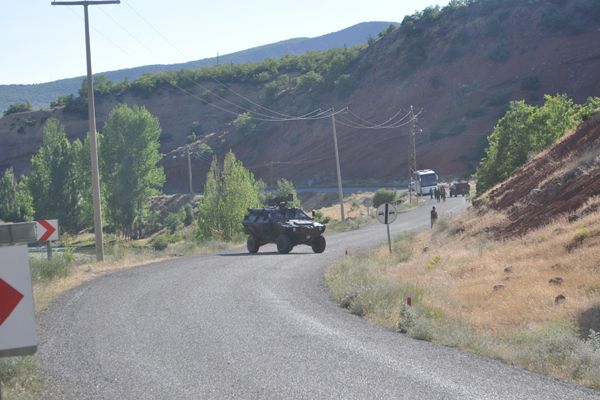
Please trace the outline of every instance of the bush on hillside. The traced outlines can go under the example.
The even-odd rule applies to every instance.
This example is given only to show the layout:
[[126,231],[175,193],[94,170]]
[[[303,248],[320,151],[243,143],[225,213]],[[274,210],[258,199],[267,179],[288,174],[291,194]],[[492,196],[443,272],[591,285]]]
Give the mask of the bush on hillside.
[[27,112],[32,110],[31,104],[27,101],[23,103],[16,103],[9,105],[9,107],[4,111],[3,116],[5,116],[16,113]]

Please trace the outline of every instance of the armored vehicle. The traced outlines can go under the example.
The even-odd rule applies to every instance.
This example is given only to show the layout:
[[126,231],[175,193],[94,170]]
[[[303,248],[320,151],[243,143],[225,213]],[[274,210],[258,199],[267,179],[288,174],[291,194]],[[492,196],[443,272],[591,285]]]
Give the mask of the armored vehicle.
[[468,182],[462,181],[458,181],[460,182],[455,182],[451,184],[450,189],[450,197],[458,197],[458,195],[462,195],[464,196],[470,193],[470,186]]
[[268,243],[276,243],[278,252],[284,254],[289,253],[294,246],[301,244],[309,245],[315,253],[322,253],[326,246],[326,240],[322,235],[325,230],[326,226],[315,221],[299,208],[287,207],[284,203],[278,206],[248,209],[248,212],[243,221],[244,232],[248,234],[247,248],[250,253],[257,253],[260,247]]

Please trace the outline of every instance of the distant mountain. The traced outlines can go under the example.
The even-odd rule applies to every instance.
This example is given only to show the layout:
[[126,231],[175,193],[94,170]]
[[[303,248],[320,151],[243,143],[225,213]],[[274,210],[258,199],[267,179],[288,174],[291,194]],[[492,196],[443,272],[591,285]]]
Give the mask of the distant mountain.
[[[296,55],[311,51],[319,51],[347,46],[349,47],[366,42],[370,36],[375,37],[392,23],[378,21],[361,23],[339,31],[312,38],[294,38],[229,54],[220,56],[218,62],[222,64],[256,62],[273,57],[281,57],[287,54]],[[81,76],[40,84],[23,84],[0,85],[0,113],[11,104],[28,101],[32,104],[33,108],[45,108],[60,96],[77,93],[85,76]],[[217,57],[213,57],[184,63],[163,65],[152,65],[99,73],[96,75],[103,75],[113,81],[117,82],[126,78],[131,81],[146,73],[154,73],[166,71],[213,66],[217,64]]]

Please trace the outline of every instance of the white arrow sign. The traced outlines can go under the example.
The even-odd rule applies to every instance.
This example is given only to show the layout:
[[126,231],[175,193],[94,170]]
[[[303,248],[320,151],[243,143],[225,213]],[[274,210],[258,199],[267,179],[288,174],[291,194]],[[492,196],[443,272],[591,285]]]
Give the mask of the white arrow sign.
[[51,220],[46,220],[42,219],[36,222],[36,237],[38,241],[56,241],[59,239],[58,226],[58,220],[55,219]]

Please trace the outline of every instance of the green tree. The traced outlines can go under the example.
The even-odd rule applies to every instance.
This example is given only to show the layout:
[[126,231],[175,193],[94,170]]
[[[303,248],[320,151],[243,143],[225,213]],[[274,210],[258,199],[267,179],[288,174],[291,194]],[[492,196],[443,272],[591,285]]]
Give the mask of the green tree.
[[10,114],[24,112],[31,111],[32,107],[28,100],[27,102],[21,103],[16,103],[9,105],[9,107],[4,111],[3,116],[6,116]]
[[579,107],[565,94],[560,94],[555,96],[546,95],[544,105],[536,110],[533,120],[533,124],[536,130],[533,139],[533,150],[538,153],[553,144],[556,140],[564,135],[568,131],[580,123]]
[[239,114],[233,122],[233,124],[238,133],[244,136],[250,136],[256,132],[256,124],[252,118],[251,114],[248,112],[244,112],[246,113]]
[[141,220],[148,203],[149,197],[157,193],[161,190],[165,180],[164,170],[157,165],[161,158],[159,150],[159,138],[161,131],[158,119],[151,114],[143,107],[119,104],[110,112],[100,138],[100,159],[104,198],[106,202],[107,218],[116,230],[130,238],[134,235],[134,223],[137,221],[141,231]]
[[288,195],[292,195],[293,201],[288,203],[289,206],[296,207],[301,207],[301,203],[299,199],[294,185],[291,181],[284,179],[277,179],[277,188],[272,194],[271,198],[280,197],[287,197]]
[[207,176],[204,191],[204,195],[199,206],[199,236],[204,239],[213,238],[231,240],[243,232],[241,222],[248,208],[257,207],[261,204],[261,193],[265,185],[260,181],[256,180],[251,172],[245,168],[241,162],[237,160],[232,151],[225,155],[222,169],[219,168],[216,158],[214,158]]
[[7,168],[0,180],[0,220],[12,222],[19,222],[32,219],[33,213],[33,209],[31,197],[26,183],[26,179],[21,179],[21,181],[17,182],[12,168]]
[[58,218],[62,227],[68,230],[76,230],[82,227],[80,216],[82,212],[82,189],[76,176],[80,173],[82,166],[77,162],[76,151],[79,151],[80,143],[75,146],[79,148],[75,150],[68,140],[62,124],[56,118],[50,118],[43,129],[43,144],[31,160],[31,171],[27,182],[32,198],[36,218]]
[[383,204],[388,203],[392,203],[397,200],[397,195],[395,190],[382,188],[383,189],[378,189],[375,193],[373,197],[373,206],[376,208]]

